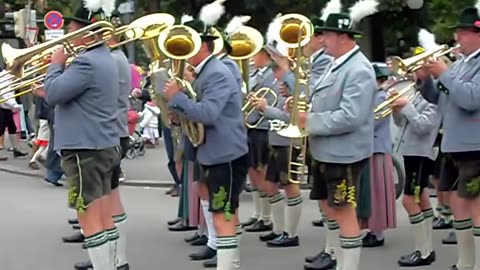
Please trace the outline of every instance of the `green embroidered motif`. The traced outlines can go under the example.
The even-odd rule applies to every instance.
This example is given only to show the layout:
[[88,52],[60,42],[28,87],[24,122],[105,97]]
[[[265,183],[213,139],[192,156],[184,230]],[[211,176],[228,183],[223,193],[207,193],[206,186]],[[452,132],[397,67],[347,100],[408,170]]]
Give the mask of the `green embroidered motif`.
[[70,185],[68,189],[68,199],[69,205],[74,205],[76,210],[81,214],[84,213],[86,208],[83,196],[79,196],[79,195],[76,191],[76,190],[75,186],[71,185]]
[[474,177],[476,178],[472,178],[467,184],[466,182],[466,187],[468,192],[473,195],[480,193],[480,177]]
[[414,199],[415,203],[419,204],[420,202],[420,193],[421,189],[419,185],[418,185],[414,187]]
[[81,196],[79,196],[77,200],[76,207],[76,209],[79,214],[83,214],[85,211],[86,207],[84,202],[84,198]]
[[68,199],[69,205],[74,205],[77,197],[78,195],[75,189],[75,186],[71,185],[70,184],[68,191]]
[[222,186],[221,185],[218,192],[213,194],[213,198],[212,203],[213,203],[212,208],[216,210],[218,210],[224,207],[225,206],[225,202],[227,198],[227,192],[226,192],[224,187]]
[[231,209],[231,205],[229,201],[228,201],[225,207],[225,213],[226,221],[230,221],[231,219],[231,215],[230,211]]

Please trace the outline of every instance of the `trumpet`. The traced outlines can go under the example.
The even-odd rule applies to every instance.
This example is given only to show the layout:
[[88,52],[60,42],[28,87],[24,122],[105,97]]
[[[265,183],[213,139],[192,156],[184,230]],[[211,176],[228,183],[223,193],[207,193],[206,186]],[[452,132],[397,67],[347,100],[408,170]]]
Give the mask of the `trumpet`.
[[401,97],[405,97],[409,100],[411,100],[415,97],[416,91],[415,82],[408,79],[404,79],[404,80],[397,82],[388,89],[395,90],[400,89],[396,94],[391,96],[387,98],[387,100],[378,105],[374,110],[374,116],[375,120],[378,120],[388,116],[392,113],[391,105],[392,105],[394,101]]
[[[295,77],[295,86],[293,94],[292,107],[289,123],[287,127],[277,132],[281,136],[291,138],[289,154],[289,163],[288,178],[290,183],[296,184],[300,184],[304,177],[307,170],[306,166],[307,144],[307,135],[306,131],[298,126],[298,113],[308,107],[306,104],[306,97],[308,97],[308,86],[311,67],[311,63],[308,62],[307,68],[303,70],[299,67],[303,64],[302,61],[302,47],[308,43],[313,33],[313,23],[307,18],[298,14],[288,14],[279,18],[279,24],[278,41],[286,45],[295,55],[289,53],[292,60],[295,60],[295,67],[294,71]],[[304,96],[301,96],[301,83],[306,84]]]
[[[197,99],[197,95],[189,82],[183,79],[186,65],[186,60],[197,54],[201,47],[201,40],[200,36],[196,31],[189,27],[184,25],[175,25],[166,29],[160,34],[158,42],[160,50],[171,60],[171,67],[168,72],[171,79],[176,80],[189,98],[195,101]],[[204,139],[204,125],[199,123],[194,123],[187,119],[183,116],[179,115],[179,120],[183,131],[195,147],[203,143]]]
[[274,99],[270,105],[271,106],[276,106],[276,105],[278,101],[278,95],[271,88],[265,87],[261,88],[256,91],[251,93],[247,96],[247,100],[243,106],[242,109],[243,114],[244,112],[244,121],[246,126],[251,129],[256,128],[261,124],[265,117],[266,116],[261,116],[256,122],[252,123],[248,123],[248,119],[251,114],[256,111],[256,109],[253,105],[253,100],[257,100],[265,98],[268,94],[272,95]]
[[406,59],[402,59],[396,56],[391,58],[391,64],[393,71],[393,73],[399,75],[397,76],[403,77],[410,73],[412,73],[420,69],[427,62],[431,59],[436,59],[444,56],[449,54],[456,49],[461,48],[459,44],[453,47],[449,47],[448,45],[440,45],[432,49]]

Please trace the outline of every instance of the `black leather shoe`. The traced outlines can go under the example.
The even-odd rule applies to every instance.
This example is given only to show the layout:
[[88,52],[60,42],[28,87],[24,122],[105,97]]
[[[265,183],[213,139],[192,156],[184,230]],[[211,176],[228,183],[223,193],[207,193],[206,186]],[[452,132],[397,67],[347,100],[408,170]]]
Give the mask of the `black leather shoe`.
[[362,239],[362,246],[368,248],[379,247],[384,245],[384,239],[380,240],[378,240],[376,236],[370,233],[366,233],[368,234]]
[[294,247],[299,246],[299,238],[298,236],[292,237],[288,237],[290,236],[286,233],[283,234],[273,240],[269,241],[267,241],[267,246],[270,247],[275,247],[279,248],[284,247]]
[[74,224],[73,226],[72,224],[72,229],[76,230],[80,230],[81,228],[79,224]]
[[68,224],[72,225],[77,224],[79,223],[77,218],[70,218],[72,219],[68,219]]
[[181,218],[177,218],[172,220],[171,220],[167,222],[169,226],[172,226],[180,222],[181,222],[182,219]]
[[318,220],[316,220],[312,221],[312,225],[315,227],[324,227],[324,224],[322,219]]
[[75,263],[74,268],[78,270],[86,270],[91,268],[92,270],[93,268],[93,266],[90,260],[89,260],[87,261],[86,261]]
[[66,236],[62,237],[62,241],[65,243],[80,243],[84,242],[85,238],[82,233],[78,232],[75,233],[69,236]]
[[433,227],[432,228],[433,230],[437,230],[452,229],[453,227],[453,223],[452,221],[448,222],[447,223],[444,219],[440,218],[441,219],[437,219],[436,222],[433,223]]
[[127,262],[127,264],[117,267],[117,270],[129,270],[129,265]]
[[214,256],[214,257],[210,259],[203,262],[203,266],[206,268],[216,268],[217,266],[217,256]]
[[455,232],[449,232],[449,233],[443,240],[442,238],[442,243],[446,245],[455,245],[457,244],[457,240],[456,237]]
[[398,264],[403,267],[412,267],[425,266],[430,265],[435,259],[435,255],[433,251],[427,258],[423,259],[420,251],[415,251],[409,255],[403,256],[399,259]]
[[207,260],[212,258],[216,255],[217,251],[207,246],[204,246],[201,251],[197,253],[193,253],[189,255],[190,259],[195,261],[202,260]]
[[258,219],[251,217],[245,222],[241,223],[242,227],[247,227],[252,225],[256,222],[257,222]]
[[169,231],[180,232],[196,230],[198,228],[194,227],[191,227],[187,226],[182,223],[178,223],[176,224],[168,227]]
[[304,267],[305,270],[325,270],[334,269],[336,266],[336,260],[333,260],[330,254],[323,252],[322,255],[317,258],[317,259],[310,263],[305,264]]
[[200,236],[196,231],[193,235],[185,237],[184,240],[185,242],[189,243],[196,240],[196,239],[200,238]]
[[273,240],[278,237],[282,235],[283,234],[277,234],[272,231],[273,232],[267,233],[269,234],[260,235],[259,237],[260,241],[265,242]]
[[324,254],[326,252],[322,251],[321,252],[315,255],[311,256],[309,256],[305,257],[305,262],[310,263],[311,263],[321,257],[323,253]]
[[457,270],[459,269],[455,266],[457,265],[454,265],[450,267],[449,270]]
[[257,221],[251,226],[245,229],[245,231],[250,232],[262,232],[271,231],[273,228],[272,223],[271,223],[267,225],[265,223],[263,220],[258,220],[260,221]]
[[208,237],[204,235],[201,236],[195,240],[189,243],[193,246],[201,246],[206,245],[208,241]]

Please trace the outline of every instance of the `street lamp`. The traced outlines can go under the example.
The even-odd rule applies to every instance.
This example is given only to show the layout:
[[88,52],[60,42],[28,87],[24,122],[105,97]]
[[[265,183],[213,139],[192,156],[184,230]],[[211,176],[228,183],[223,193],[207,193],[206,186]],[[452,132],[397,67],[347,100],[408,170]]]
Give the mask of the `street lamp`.
[[407,0],[407,6],[411,9],[421,9],[423,7],[424,1],[422,0]]

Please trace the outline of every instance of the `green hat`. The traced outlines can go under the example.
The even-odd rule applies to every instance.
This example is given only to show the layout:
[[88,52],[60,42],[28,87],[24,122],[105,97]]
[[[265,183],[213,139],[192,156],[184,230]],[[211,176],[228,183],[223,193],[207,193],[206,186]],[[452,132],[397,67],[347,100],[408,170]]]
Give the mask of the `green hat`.
[[123,25],[123,23],[121,19],[121,15],[116,9],[114,12],[113,10],[111,17],[110,16],[110,21],[114,26],[115,27],[119,27]]
[[467,7],[462,11],[456,24],[454,25],[449,27],[450,29],[463,28],[475,28],[480,29],[480,18],[478,9],[474,7]]
[[316,27],[314,31],[327,31],[341,33],[345,33],[355,35],[361,35],[362,33],[353,29],[353,22],[349,15],[344,13],[333,13],[328,16],[326,21],[323,26]]
[[321,28],[319,27],[323,27],[325,23],[320,17],[314,16],[316,17],[311,18],[311,22],[312,22],[314,28],[314,32],[317,34],[321,33],[323,31],[319,29]]
[[378,79],[388,77],[390,75],[388,69],[386,65],[381,65],[381,66],[378,64],[374,64],[372,65],[376,75],[377,80]]
[[92,11],[86,8],[86,7],[83,3],[83,1],[79,1],[79,4],[71,16],[64,16],[65,23],[67,24],[71,21],[74,21],[82,24],[89,25],[95,23],[95,22],[105,20],[105,16],[102,9],[100,7],[96,10]]
[[195,19],[184,23],[184,25],[190,27],[200,34],[200,38],[201,36],[202,41],[212,41],[216,39],[218,37],[213,34],[212,27],[207,25],[202,21],[200,20]]

